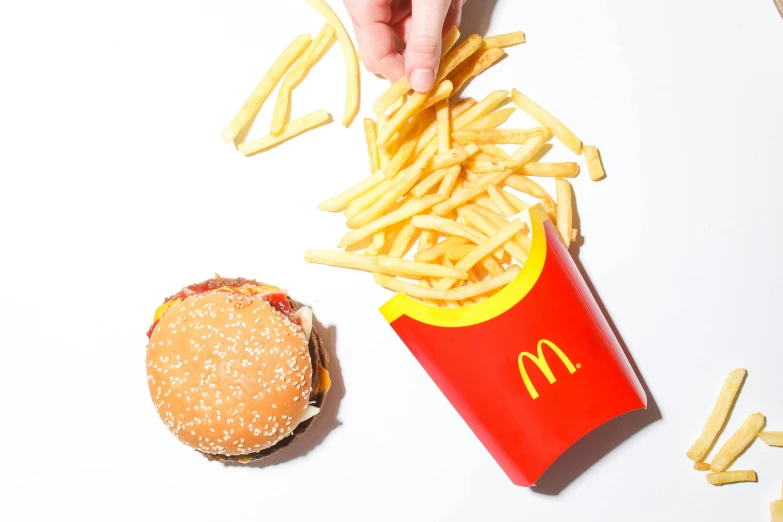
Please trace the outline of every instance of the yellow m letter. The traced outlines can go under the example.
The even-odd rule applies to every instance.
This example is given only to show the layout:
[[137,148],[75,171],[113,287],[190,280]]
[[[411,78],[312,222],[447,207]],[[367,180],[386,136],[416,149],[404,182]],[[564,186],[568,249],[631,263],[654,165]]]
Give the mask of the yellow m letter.
[[572,375],[577,369],[563,351],[553,343],[544,339],[537,344],[537,355],[535,356],[527,352],[520,352],[518,359],[519,370],[524,383],[532,399],[538,398],[539,394],[530,379],[525,364],[525,359],[530,359],[537,367],[547,379],[550,384],[554,384],[556,379],[545,357],[543,350],[544,346],[550,348],[559,358]]

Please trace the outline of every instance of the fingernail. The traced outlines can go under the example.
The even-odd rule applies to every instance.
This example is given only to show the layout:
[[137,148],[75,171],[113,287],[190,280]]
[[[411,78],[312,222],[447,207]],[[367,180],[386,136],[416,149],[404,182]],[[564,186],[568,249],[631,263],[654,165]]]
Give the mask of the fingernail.
[[427,92],[432,89],[434,82],[434,73],[432,70],[424,69],[415,69],[411,71],[409,78],[409,82],[413,90],[420,92]]

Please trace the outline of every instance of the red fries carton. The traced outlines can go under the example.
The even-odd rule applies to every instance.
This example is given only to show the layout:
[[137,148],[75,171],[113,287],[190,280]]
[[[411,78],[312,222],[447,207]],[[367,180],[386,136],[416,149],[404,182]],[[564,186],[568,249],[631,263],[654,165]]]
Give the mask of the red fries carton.
[[602,424],[624,413],[647,406],[646,394],[597,303],[542,207],[538,204],[530,209],[532,244],[529,259],[513,282],[493,296],[479,303],[460,308],[435,308],[398,294],[381,307],[381,312],[439,388],[513,482],[526,487],[533,485],[549,466],[575,442]]

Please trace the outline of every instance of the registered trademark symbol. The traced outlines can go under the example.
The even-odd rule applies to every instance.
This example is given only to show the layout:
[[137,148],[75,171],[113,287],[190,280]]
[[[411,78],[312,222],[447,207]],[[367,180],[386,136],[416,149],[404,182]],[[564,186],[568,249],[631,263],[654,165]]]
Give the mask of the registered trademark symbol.
[[577,369],[581,369],[582,366],[581,363],[577,363],[576,366]]

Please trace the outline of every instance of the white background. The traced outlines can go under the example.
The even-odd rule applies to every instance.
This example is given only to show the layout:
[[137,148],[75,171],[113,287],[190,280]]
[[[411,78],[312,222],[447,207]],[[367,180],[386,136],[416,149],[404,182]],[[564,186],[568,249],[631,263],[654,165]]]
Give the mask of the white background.
[[[367,174],[361,124],[345,131],[338,122],[249,160],[221,141],[219,134],[276,55],[297,33],[316,33],[323,21],[302,0],[76,2],[3,2],[0,11],[0,263],[3,275],[2,322],[2,520],[186,520],[190,521],[363,520],[519,520],[560,521],[767,520],[767,502],[780,497],[783,452],[756,443],[735,466],[759,470],[760,483],[714,488],[690,467],[684,453],[698,433],[727,371],[743,365],[751,373],[726,432],[732,432],[750,412],[764,411],[771,429],[783,429],[780,238],[783,148],[783,23],[770,1],[499,0],[490,15],[491,1],[471,0],[466,30],[496,33],[524,29],[529,43],[510,50],[511,57],[469,87],[467,94],[479,97],[496,88],[518,87],[567,122],[585,141],[601,147],[609,179],[595,185],[584,174],[575,182],[584,243],[577,254],[650,389],[651,409],[610,423],[576,447],[533,489],[514,488],[376,311],[389,294],[373,286],[368,275],[306,265],[302,259],[306,247],[332,247],[344,231],[341,217],[317,212],[316,203]],[[216,273],[260,278],[288,288],[292,295],[313,306],[330,342],[336,342],[335,387],[318,431],[266,467],[229,468],[207,461],[177,442],[158,419],[148,397],[144,373],[145,333],[156,305],[180,287]],[[326,106],[340,121],[344,93],[343,58],[336,45],[294,95],[294,117]],[[363,116],[385,83],[364,74]],[[253,135],[261,135],[270,115],[267,106]]]

